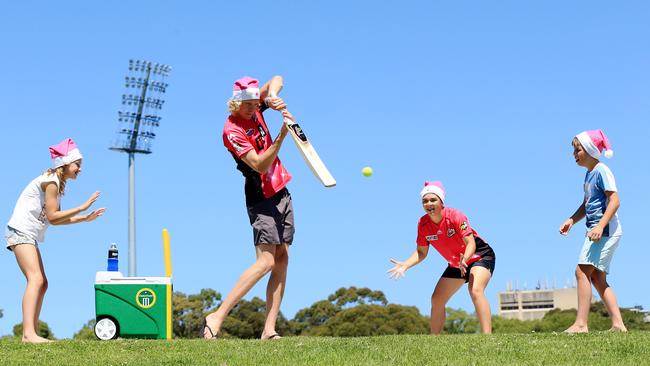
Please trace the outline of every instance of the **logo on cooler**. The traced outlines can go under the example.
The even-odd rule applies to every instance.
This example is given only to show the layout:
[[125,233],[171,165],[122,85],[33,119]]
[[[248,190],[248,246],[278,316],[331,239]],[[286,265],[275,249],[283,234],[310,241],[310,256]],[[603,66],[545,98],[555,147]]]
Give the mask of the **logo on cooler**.
[[137,292],[136,297],[136,303],[141,307],[146,309],[150,308],[154,306],[156,302],[156,294],[152,289],[148,288],[142,288]]

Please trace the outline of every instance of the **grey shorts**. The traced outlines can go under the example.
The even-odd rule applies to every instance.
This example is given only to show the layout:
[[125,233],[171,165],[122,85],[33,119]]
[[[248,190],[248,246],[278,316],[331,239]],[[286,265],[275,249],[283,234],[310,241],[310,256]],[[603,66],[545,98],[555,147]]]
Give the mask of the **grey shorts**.
[[294,225],[294,215],[291,196],[286,188],[269,198],[247,209],[249,217],[250,223],[253,229],[253,238],[255,246],[262,244],[292,244],[295,230]]
[[13,247],[20,244],[30,244],[36,246],[38,249],[38,245],[37,241],[31,238],[26,234],[11,227],[7,226],[5,232],[5,239],[7,244],[6,247],[8,250],[13,251]]

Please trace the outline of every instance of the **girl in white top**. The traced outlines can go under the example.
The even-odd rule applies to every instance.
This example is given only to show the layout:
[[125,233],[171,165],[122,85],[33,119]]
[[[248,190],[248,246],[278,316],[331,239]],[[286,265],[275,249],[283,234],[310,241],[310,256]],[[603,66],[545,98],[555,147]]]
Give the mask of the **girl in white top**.
[[53,162],[53,167],[30,182],[20,195],[11,218],[7,225],[5,236],[8,249],[14,252],[19,266],[27,280],[27,284],[22,303],[23,319],[23,330],[22,341],[32,343],[50,342],[37,334],[38,320],[43,300],[48,284],[38,246],[38,242],[44,241],[44,234],[49,225],[61,225],[92,221],[105,212],[105,208],[101,208],[84,215],[78,215],[89,208],[99,198],[99,192],[95,192],[88,200],[78,207],[66,210],[60,210],[60,198],[64,193],[67,179],[76,179],[81,170],[82,155],[72,139],[68,138],[57,145],[49,148]]

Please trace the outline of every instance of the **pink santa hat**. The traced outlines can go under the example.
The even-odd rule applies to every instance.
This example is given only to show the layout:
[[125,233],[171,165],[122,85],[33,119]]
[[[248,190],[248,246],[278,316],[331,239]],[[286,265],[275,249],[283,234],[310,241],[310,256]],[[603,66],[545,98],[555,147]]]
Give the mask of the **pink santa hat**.
[[53,166],[55,169],[62,166],[67,165],[75,161],[82,159],[82,156],[74,141],[70,138],[67,138],[57,145],[49,147],[49,149],[53,163]]
[[445,198],[445,191],[443,186],[441,182],[439,181],[432,181],[434,182],[425,181],[424,187],[421,192],[421,198],[422,198],[427,194],[432,193],[437,195],[444,204]]
[[255,79],[248,76],[244,76],[234,82],[233,89],[233,94],[231,100],[239,101],[254,100],[259,100],[260,94],[259,82]]
[[605,157],[609,158],[613,157],[613,152],[611,146],[607,137],[602,130],[598,129],[599,130],[594,130],[584,131],[575,136],[589,155],[596,159],[599,159],[602,151],[605,150],[604,153]]

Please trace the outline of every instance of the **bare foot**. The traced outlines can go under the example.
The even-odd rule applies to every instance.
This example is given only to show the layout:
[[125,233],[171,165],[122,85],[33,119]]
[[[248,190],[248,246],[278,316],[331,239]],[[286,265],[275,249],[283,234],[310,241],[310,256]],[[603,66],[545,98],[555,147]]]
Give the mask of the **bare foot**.
[[574,324],[565,330],[564,333],[570,334],[583,333],[588,333],[588,327],[586,326],[579,326]]
[[627,332],[627,328],[624,326],[613,326],[607,331],[612,332],[621,332],[625,333]]
[[28,337],[24,336],[22,338],[22,342],[25,343],[51,343],[54,341],[38,336],[32,336]]
[[276,340],[284,338],[282,337],[277,333],[273,333],[273,334],[267,336],[267,335],[262,334],[261,339],[262,340]]

